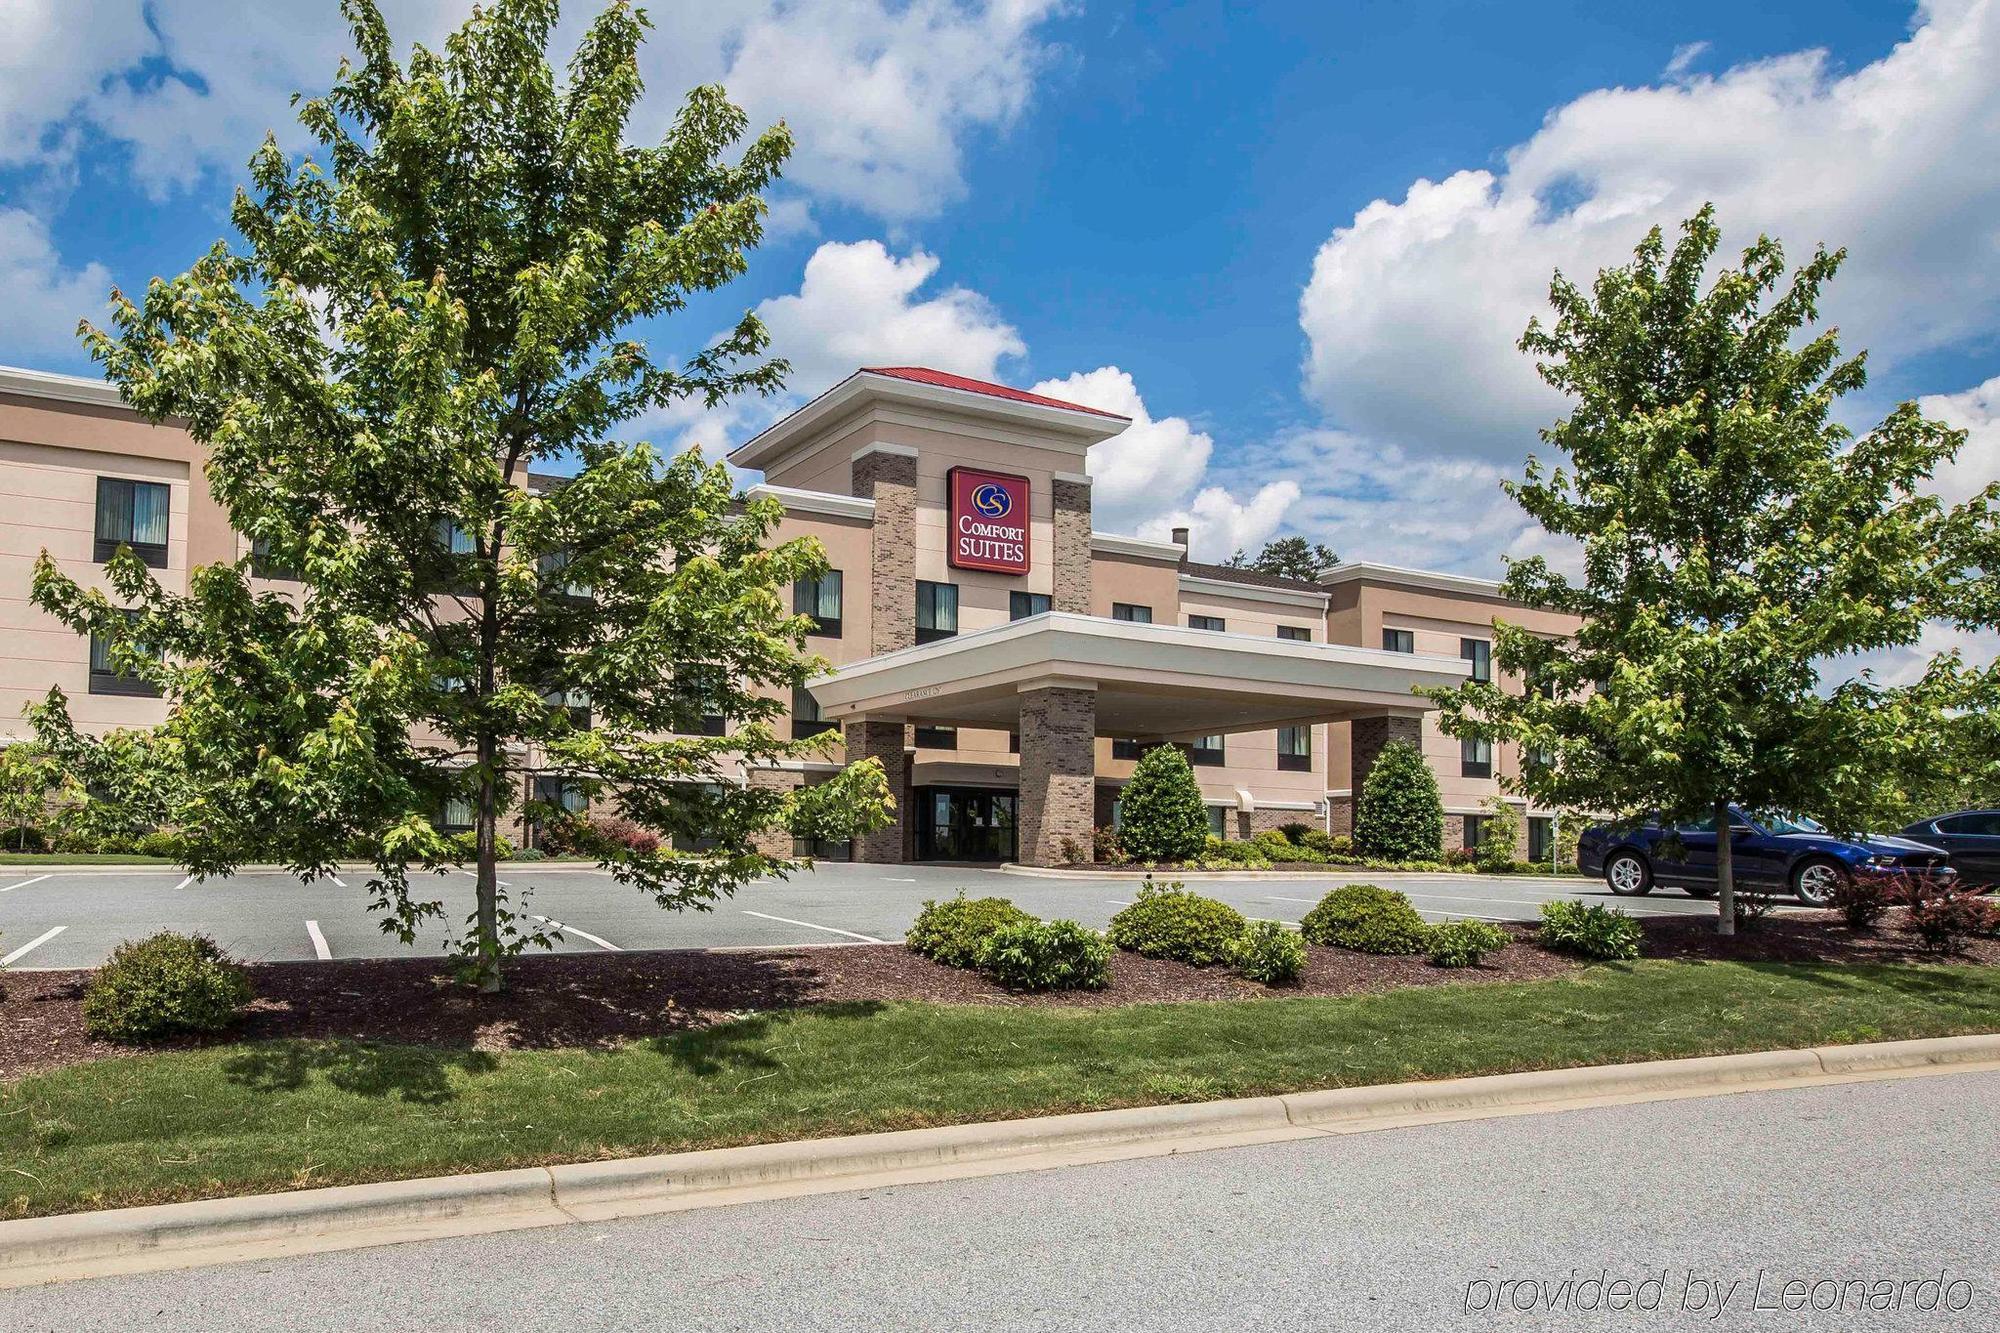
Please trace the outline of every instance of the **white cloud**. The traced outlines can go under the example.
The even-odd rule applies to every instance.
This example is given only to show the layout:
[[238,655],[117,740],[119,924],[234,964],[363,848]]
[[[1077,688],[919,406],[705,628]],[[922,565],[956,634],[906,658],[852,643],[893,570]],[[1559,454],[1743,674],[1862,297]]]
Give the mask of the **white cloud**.
[[1917,401],[1922,412],[1967,432],[1967,438],[1953,462],[1938,470],[1933,479],[1940,497],[1951,503],[1962,503],[2000,477],[2000,375],[1957,394],[1924,396]]
[[1298,484],[1289,480],[1265,483],[1244,501],[1222,486],[1205,487],[1186,506],[1140,524],[1140,536],[1166,540],[1175,526],[1190,528],[1190,556],[1197,561],[1220,562],[1239,550],[1254,555],[1277,531],[1301,493]]
[[1212,439],[1181,417],[1152,418],[1130,374],[1112,365],[1034,384],[1030,391],[1129,417],[1132,423],[1121,434],[1091,447],[1088,468],[1093,481],[1093,525],[1101,531],[1133,531],[1185,497],[1201,478],[1214,448]]
[[1709,49],[1710,43],[1705,40],[1699,40],[1677,46],[1663,72],[1664,77],[1673,78],[1686,73]]
[[76,325],[81,317],[100,315],[107,308],[112,276],[101,264],[92,262],[79,269],[66,269],[42,220],[21,209],[0,208],[0,293],[4,293],[8,317],[0,328],[0,348],[17,361],[77,355]]
[[1319,251],[1299,308],[1309,347],[1304,369],[1305,390],[1339,426],[1370,436],[1513,460],[1528,451],[1561,407],[1514,345],[1530,315],[1542,311],[1553,269],[1584,281],[1601,266],[1624,261],[1649,225],[1672,225],[1713,199],[1732,248],[1767,230],[1801,259],[1821,239],[1851,251],[1825,308],[1851,348],[1869,347],[1881,364],[1990,328],[2000,309],[2000,153],[2000,82],[1990,75],[2000,57],[2000,4],[1993,0],[1929,0],[1916,13],[1921,26],[1882,59],[1844,75],[1819,51],[1800,52],[1652,87],[1595,90],[1553,111],[1534,137],[1508,151],[1501,171],[1471,170],[1413,184],[1400,203],[1377,199],[1331,235]]
[[[655,140],[694,83],[722,81],[759,126],[784,118],[799,140],[787,177],[793,187],[890,218],[926,217],[963,193],[962,156],[972,135],[1009,126],[1024,109],[1050,53],[1039,30],[1058,8],[1057,0],[716,0],[653,7],[654,31],[640,54],[648,92],[633,122],[636,139]],[[322,90],[351,46],[334,0],[274,0],[231,7],[225,21],[208,0],[14,0],[7,6],[8,42],[0,46],[0,162],[31,163],[52,158],[45,134],[82,123],[129,147],[132,176],[156,195],[193,184],[206,170],[238,171],[268,129],[291,147],[304,145],[288,97]],[[400,53],[419,40],[434,49],[471,12],[471,0],[386,0],[383,6]],[[569,6],[557,37],[559,63],[600,7],[587,1]]]

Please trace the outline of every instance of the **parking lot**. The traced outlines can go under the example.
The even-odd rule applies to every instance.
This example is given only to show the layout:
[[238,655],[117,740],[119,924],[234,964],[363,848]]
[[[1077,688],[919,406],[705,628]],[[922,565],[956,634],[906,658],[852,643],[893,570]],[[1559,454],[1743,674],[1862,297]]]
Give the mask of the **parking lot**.
[[[166,930],[206,933],[245,961],[436,956],[473,908],[473,878],[464,870],[416,878],[414,888],[444,904],[445,919],[427,922],[417,942],[407,946],[381,930],[360,871],[307,884],[283,872],[251,872],[199,882],[171,869],[32,870],[0,868],[0,963],[19,968],[77,968],[98,965],[119,942]],[[925,898],[1000,895],[1043,917],[1068,917],[1099,928],[1139,889],[1138,881],[1038,878],[981,867],[824,865],[786,881],[758,881],[706,912],[670,912],[601,871],[582,865],[503,864],[502,882],[514,910],[561,931],[563,950],[641,950],[899,941]],[[1541,902],[1557,897],[1610,901],[1602,882],[1577,879],[1459,875],[1389,876],[1354,871],[1305,880],[1186,880],[1190,887],[1230,903],[1249,916],[1296,923],[1322,894],[1338,884],[1375,880],[1399,887],[1429,919],[1534,920]],[[1638,912],[1713,915],[1713,905],[1662,891],[1620,904]]]

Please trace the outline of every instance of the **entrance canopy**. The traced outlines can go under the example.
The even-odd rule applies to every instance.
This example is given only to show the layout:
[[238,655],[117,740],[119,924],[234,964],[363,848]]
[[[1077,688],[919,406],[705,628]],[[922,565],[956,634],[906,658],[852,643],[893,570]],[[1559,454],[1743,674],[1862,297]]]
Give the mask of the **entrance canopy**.
[[1390,714],[1418,715],[1433,706],[1411,692],[1417,687],[1458,685],[1470,677],[1470,663],[1455,659],[1052,612],[848,664],[807,683],[825,719],[842,722],[866,718],[1005,730],[1017,728],[1023,692],[1053,687],[1094,691],[1096,735],[1140,740],[1174,740]]

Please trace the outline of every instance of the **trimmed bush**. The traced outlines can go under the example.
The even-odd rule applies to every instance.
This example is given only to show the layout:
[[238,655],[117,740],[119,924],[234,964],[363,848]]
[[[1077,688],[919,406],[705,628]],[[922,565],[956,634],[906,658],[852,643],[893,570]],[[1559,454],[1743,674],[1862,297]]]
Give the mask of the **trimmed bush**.
[[1364,781],[1356,809],[1355,843],[1366,856],[1397,861],[1438,860],[1441,854],[1444,822],[1443,806],[1436,778],[1416,746],[1404,741],[1393,741],[1384,746]]
[[1495,797],[1484,802],[1487,817],[1481,828],[1475,855],[1480,868],[1492,872],[1505,872],[1513,868],[1522,825],[1521,809],[1511,802]]
[[86,1029],[95,1038],[119,1042],[140,1042],[179,1034],[217,1032],[231,1025],[254,996],[247,975],[207,936],[162,932],[143,940],[119,945],[87,986],[82,1007]]
[[1624,911],[1599,904],[1589,904],[1568,900],[1544,902],[1541,908],[1540,942],[1553,949],[1594,959],[1609,960],[1635,959],[1639,956],[1642,933],[1639,923]]
[[1100,864],[1122,864],[1130,859],[1124,847],[1119,831],[1114,827],[1107,825],[1095,829],[1093,833],[1093,846],[1094,860]]
[[1303,822],[1289,822],[1280,826],[1279,831],[1290,843],[1299,846],[1306,846],[1306,840],[1312,833],[1323,831]]
[[1149,881],[1140,889],[1136,900],[1112,917],[1108,934],[1110,942],[1117,947],[1148,957],[1171,959],[1199,967],[1226,960],[1230,946],[1249,924],[1240,912],[1222,902],[1188,891],[1179,880],[1163,886]]
[[1099,990],[1109,984],[1110,944],[1098,933],[1070,919],[1042,922],[1031,919],[1000,927],[985,938],[979,961],[980,970],[997,984],[1014,991]]
[[1251,922],[1228,946],[1228,961],[1240,976],[1269,985],[1294,984],[1302,974],[1306,961],[1306,951],[1302,938],[1276,921]]
[[1268,850],[1267,854],[1273,859],[1284,859],[1299,850],[1298,845],[1282,830],[1268,829],[1256,833],[1250,841]]
[[512,856],[512,860],[524,862],[546,860],[546,853],[539,848],[523,848],[515,851]]
[[1269,844],[1261,842],[1232,842],[1210,836],[1197,860],[1201,863],[1221,866],[1238,865],[1250,868],[1263,868],[1268,866],[1273,853]]
[[1486,955],[1506,947],[1510,939],[1508,933],[1496,925],[1482,921],[1462,920],[1431,927],[1427,952],[1430,963],[1439,967],[1459,968],[1477,965]]
[[1915,936],[1920,948],[1929,953],[1948,954],[1961,951],[1968,937],[1992,935],[2000,931],[2000,909],[1977,893],[1923,879],[1903,886],[1898,895],[1907,908],[1903,928]]
[[[452,835],[452,840],[458,856],[467,861],[477,860],[477,834],[471,830]],[[495,833],[495,850],[496,860],[505,861],[513,859],[516,850],[510,840],[503,835]]]
[[1847,929],[1859,932],[1871,930],[1887,912],[1891,905],[1890,887],[1880,875],[1854,875],[1843,877],[1837,882],[1832,894],[1832,905],[1840,912]]
[[185,842],[178,834],[163,830],[157,830],[141,836],[135,843],[135,854],[180,861],[185,859]]
[[1307,913],[1301,924],[1301,934],[1311,943],[1376,954],[1401,955],[1424,952],[1428,942],[1428,926],[1404,894],[1373,885],[1359,884],[1335,888]]
[[912,951],[946,965],[969,968],[978,966],[987,939],[1001,928],[1037,922],[1034,916],[1001,897],[966,898],[962,891],[955,898],[943,901],[926,900],[905,938],[905,945]]
[[51,849],[48,836],[40,827],[32,825],[20,825],[7,828],[0,838],[0,849],[20,853],[44,853]]
[[1181,861],[1200,856],[1209,838],[1209,822],[1199,786],[1185,755],[1173,745],[1158,745],[1145,752],[1121,793],[1121,840],[1126,854],[1139,861]]

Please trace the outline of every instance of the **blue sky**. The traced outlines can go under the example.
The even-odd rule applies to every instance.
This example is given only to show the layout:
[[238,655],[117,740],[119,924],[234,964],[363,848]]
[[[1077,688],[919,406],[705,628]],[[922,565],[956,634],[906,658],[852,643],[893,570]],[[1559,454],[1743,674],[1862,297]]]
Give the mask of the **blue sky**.
[[[1503,555],[1548,549],[1497,491],[1559,410],[1511,347],[1556,264],[1581,275],[1624,256],[1646,228],[1716,199],[1730,243],[1769,228],[1801,256],[1821,238],[1854,251],[1825,313],[1872,353],[1875,381],[1852,415],[1859,426],[1909,396],[1974,432],[1946,493],[1961,494],[2000,471],[2000,288],[2000,0],[1607,6],[1593,3],[1099,4],[1036,0],[661,0],[646,66],[654,126],[690,82],[720,78],[760,121],[785,115],[801,145],[748,278],[649,335],[666,351],[688,350],[751,305],[763,311],[805,397],[860,363],[921,362],[1070,395],[1136,416],[1134,430],[1097,450],[1099,526],[1152,533],[1188,521],[1202,556],[1300,531],[1352,557],[1494,574]],[[0,362],[89,372],[68,331],[111,285],[178,271],[227,228],[228,194],[260,132],[292,125],[285,94],[321,86],[346,44],[333,1],[10,0],[17,49],[0,57],[0,287],[15,296],[0,332]],[[744,437],[786,402],[646,422],[656,439],[716,445]],[[398,37],[434,41],[470,7],[459,0],[386,0]]]

